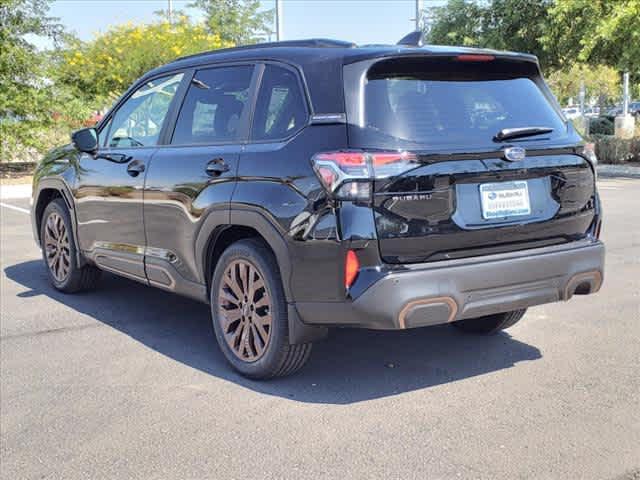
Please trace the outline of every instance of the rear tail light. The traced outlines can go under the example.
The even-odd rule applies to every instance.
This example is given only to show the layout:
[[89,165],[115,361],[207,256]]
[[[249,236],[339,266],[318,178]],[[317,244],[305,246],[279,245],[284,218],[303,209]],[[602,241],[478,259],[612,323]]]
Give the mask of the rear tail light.
[[584,155],[594,166],[598,164],[598,161],[595,150],[595,143],[586,143],[583,147],[583,153]]
[[345,286],[348,290],[352,286],[358,274],[360,268],[360,264],[358,258],[356,254],[353,250],[348,250],[345,260]]
[[408,152],[373,152],[353,151],[319,152],[312,159],[313,167],[324,188],[335,198],[343,200],[350,200],[357,201],[370,200],[373,189],[372,180],[396,176],[414,168],[417,164],[417,156]]

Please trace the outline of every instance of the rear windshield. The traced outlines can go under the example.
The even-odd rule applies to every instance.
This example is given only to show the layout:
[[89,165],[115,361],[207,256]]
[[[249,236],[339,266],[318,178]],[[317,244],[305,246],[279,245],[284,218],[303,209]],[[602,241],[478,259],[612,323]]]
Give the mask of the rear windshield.
[[353,146],[410,148],[414,146],[434,148],[496,148],[492,138],[502,129],[534,126],[553,128],[553,133],[511,141],[532,142],[556,139],[566,134],[566,126],[533,77],[524,75],[516,69],[506,69],[504,73],[497,67],[488,68],[485,63],[440,62],[435,66],[414,61],[409,64],[374,65],[368,72],[357,102],[349,113],[350,139]]

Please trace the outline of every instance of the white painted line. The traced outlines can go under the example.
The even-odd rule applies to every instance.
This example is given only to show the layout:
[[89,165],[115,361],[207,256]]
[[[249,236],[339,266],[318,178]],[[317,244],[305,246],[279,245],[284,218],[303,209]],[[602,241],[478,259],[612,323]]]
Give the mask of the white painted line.
[[29,184],[19,184],[17,185],[0,185],[0,199],[30,198],[33,187]]
[[27,214],[30,214],[30,210],[26,209],[8,204],[4,203],[5,202],[0,202],[0,206],[17,211]]

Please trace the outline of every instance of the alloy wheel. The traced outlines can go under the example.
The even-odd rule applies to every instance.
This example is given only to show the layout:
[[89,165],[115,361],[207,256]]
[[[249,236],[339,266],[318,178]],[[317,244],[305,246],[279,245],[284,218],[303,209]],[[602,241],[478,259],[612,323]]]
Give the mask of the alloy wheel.
[[44,246],[47,263],[50,270],[56,281],[63,282],[68,276],[71,268],[70,257],[70,248],[69,235],[63,219],[57,212],[52,212],[48,217],[46,222],[44,236]]
[[228,265],[223,274],[218,293],[218,317],[225,340],[232,351],[238,358],[246,362],[254,362],[263,356],[266,350],[270,339],[272,326],[272,300],[261,273],[251,262],[243,260],[235,260]]

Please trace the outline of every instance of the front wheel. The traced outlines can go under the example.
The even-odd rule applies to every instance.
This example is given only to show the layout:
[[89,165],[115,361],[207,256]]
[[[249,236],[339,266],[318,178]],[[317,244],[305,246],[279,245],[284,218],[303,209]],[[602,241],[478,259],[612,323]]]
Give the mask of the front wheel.
[[79,267],[77,263],[77,252],[73,234],[70,216],[63,199],[55,199],[48,204],[43,212],[41,224],[41,242],[43,258],[47,269],[50,281],[55,288],[65,293],[73,293],[94,288],[102,271],[90,265]]
[[275,257],[263,242],[256,239],[247,239],[236,242],[226,249],[219,259],[212,278],[210,300],[214,329],[218,343],[227,361],[240,373],[250,378],[264,379],[292,374],[301,368],[309,358],[312,344],[290,345],[289,340],[287,307],[279,271]]
[[491,335],[515,325],[526,313],[526,309],[513,311],[475,318],[460,320],[453,323],[454,326],[464,331],[477,334]]

